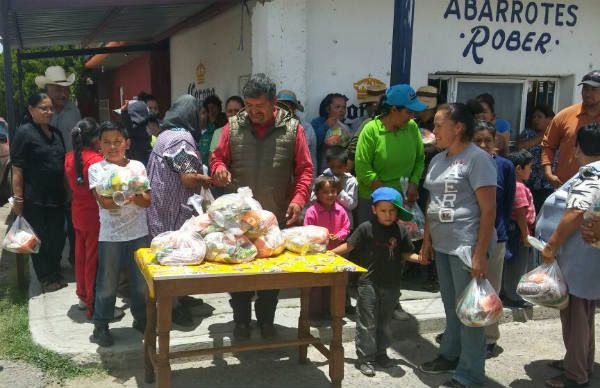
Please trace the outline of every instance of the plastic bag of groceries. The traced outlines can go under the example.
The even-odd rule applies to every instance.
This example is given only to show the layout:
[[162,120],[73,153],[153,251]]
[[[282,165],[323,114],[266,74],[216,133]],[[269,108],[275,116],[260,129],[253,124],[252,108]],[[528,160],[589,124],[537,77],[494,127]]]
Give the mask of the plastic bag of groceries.
[[5,236],[3,243],[3,248],[8,251],[15,253],[21,254],[38,253],[41,245],[41,242],[28,222],[21,216],[17,216],[15,220]]
[[251,210],[244,214],[241,219],[241,228],[246,231],[245,235],[251,239],[255,239],[266,234],[272,226],[278,226],[277,218],[272,212],[265,210]]
[[473,278],[461,295],[458,301],[456,309],[457,316],[465,326],[474,327],[482,327],[491,325],[497,322],[500,318],[503,312],[503,307],[500,299],[492,286],[487,279],[481,279]]
[[[600,190],[597,190],[593,195],[592,203],[589,209],[584,213],[584,217],[586,220],[591,218],[600,216]],[[600,241],[590,244],[591,245],[597,248],[600,248]]]
[[130,167],[113,166],[112,168],[107,170],[101,178],[101,182],[96,189],[99,195],[107,197],[112,197],[114,202],[121,207],[127,200],[132,195],[143,192],[149,189],[150,185],[145,170],[136,171]]
[[245,231],[242,227],[241,220],[244,214],[252,210],[256,211],[262,209],[261,205],[253,197],[251,189],[247,187],[237,189],[237,193],[223,195],[215,200],[208,209],[208,213],[211,219],[217,224],[227,230],[231,233],[237,235],[242,235]]
[[556,260],[550,264],[544,263],[531,271],[523,275],[517,286],[517,293],[524,299],[532,303],[561,310],[567,307],[569,299],[567,287],[566,283]]
[[189,219],[184,223],[180,229],[182,231],[192,231],[200,233],[202,237],[215,232],[223,232],[225,229],[221,227],[211,220],[208,214],[201,214],[201,215],[193,217]]
[[327,130],[324,141],[327,146],[339,146],[346,147],[351,139],[351,132],[349,128],[344,124],[340,121],[337,121],[335,125]]
[[253,243],[245,236],[236,236],[230,233],[216,232],[207,235],[205,239],[207,250],[206,260],[219,263],[236,264],[250,262],[257,256],[257,249]]
[[187,230],[185,231],[180,230],[178,231],[170,231],[159,234],[151,241],[151,249],[153,249],[156,255],[156,258],[161,265],[175,266],[198,265],[202,263],[206,254],[206,245],[199,233]]
[[311,225],[307,226],[293,227],[282,231],[286,246],[287,249],[293,252],[301,254],[308,254],[321,253],[326,251],[329,240],[329,233],[327,228]]
[[282,253],[285,249],[285,241],[282,233],[278,226],[274,225],[263,236],[256,238],[253,242],[256,247],[258,252],[257,257],[262,258],[266,258],[276,256]]
[[412,241],[422,240],[424,235],[424,231],[425,219],[424,215],[422,211],[416,202],[411,205],[406,209],[412,212],[413,218],[411,221],[403,221],[399,220],[398,223],[404,226],[408,229],[409,235]]

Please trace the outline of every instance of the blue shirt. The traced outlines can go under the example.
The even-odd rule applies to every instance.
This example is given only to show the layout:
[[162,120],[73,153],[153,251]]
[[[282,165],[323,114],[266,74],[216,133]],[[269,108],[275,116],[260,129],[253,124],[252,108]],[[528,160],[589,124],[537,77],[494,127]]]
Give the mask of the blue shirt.
[[495,156],[497,175],[496,210],[495,228],[496,228],[498,242],[503,242],[508,241],[508,224],[510,220],[516,191],[516,178],[514,165],[508,160],[499,156]]

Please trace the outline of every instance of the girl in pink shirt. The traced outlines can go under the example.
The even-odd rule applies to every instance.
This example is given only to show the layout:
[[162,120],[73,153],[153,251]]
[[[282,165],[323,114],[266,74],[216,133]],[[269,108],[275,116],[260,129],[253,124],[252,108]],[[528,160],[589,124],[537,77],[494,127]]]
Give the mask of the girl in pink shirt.
[[[328,245],[328,249],[332,249],[340,245],[344,242],[350,233],[350,222],[345,208],[336,201],[340,188],[340,181],[334,177],[325,176],[321,176],[316,179],[314,190],[317,200],[306,212],[304,220],[304,225],[314,225],[323,227],[328,229],[330,241]],[[311,320],[320,320],[329,319],[330,314],[329,309],[329,289],[325,287],[311,288],[310,303],[310,309],[309,316]]]

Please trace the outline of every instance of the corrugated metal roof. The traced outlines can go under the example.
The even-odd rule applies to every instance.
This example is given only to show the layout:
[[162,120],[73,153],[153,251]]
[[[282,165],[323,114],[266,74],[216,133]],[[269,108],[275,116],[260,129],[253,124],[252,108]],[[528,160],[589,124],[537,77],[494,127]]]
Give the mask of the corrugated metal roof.
[[38,0],[20,0],[9,4],[9,31],[8,38],[12,47],[19,47],[21,42],[23,48],[39,47],[54,45],[78,45],[84,42],[91,44],[112,41],[129,41],[150,42],[176,26],[216,4],[232,3],[232,1],[214,0],[195,1],[185,0],[166,1],[152,0],[147,1],[137,0],[122,1],[123,5],[107,0],[89,0],[84,3],[76,1],[50,1],[51,8],[40,3],[40,7],[27,7],[25,3],[30,2],[32,6]]

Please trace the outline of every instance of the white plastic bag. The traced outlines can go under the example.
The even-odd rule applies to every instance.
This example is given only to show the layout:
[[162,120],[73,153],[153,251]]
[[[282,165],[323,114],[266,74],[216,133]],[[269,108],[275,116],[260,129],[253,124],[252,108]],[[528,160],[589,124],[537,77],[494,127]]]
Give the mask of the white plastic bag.
[[253,243],[245,236],[236,236],[229,233],[216,232],[206,235],[205,241],[207,245],[207,254],[206,258],[208,261],[231,264],[245,263],[254,260],[257,254],[257,249]]
[[464,264],[469,268],[472,268],[472,247],[470,246],[461,245],[455,250],[454,254],[459,257]]
[[100,184],[95,188],[99,195],[106,197],[112,197],[114,202],[120,207],[126,202],[128,198],[137,193],[143,192],[149,189],[149,182],[145,170],[135,171],[130,167],[113,166],[105,171],[101,177]]
[[202,263],[206,254],[206,245],[199,233],[188,230],[180,231],[170,231],[162,233],[155,237],[151,243],[151,248],[155,251],[158,262],[162,265],[176,266],[197,265]]
[[456,311],[458,317],[465,326],[474,327],[482,327],[491,325],[497,322],[502,315],[503,309],[502,302],[493,288],[487,279],[481,279],[473,278],[461,295],[457,304]]
[[307,226],[295,227],[282,230],[282,232],[285,240],[286,248],[291,251],[302,255],[307,254],[321,253],[326,251],[329,240],[329,232],[327,228],[311,225]]
[[251,239],[255,239],[265,235],[269,231],[271,227],[278,226],[277,218],[272,212],[265,210],[251,210],[244,214],[241,219],[241,229],[246,230],[245,235]]
[[253,242],[256,247],[258,252],[257,257],[262,258],[266,258],[276,256],[282,253],[285,249],[285,241],[283,235],[278,226],[272,226],[267,232],[266,234],[260,237],[256,238]]
[[17,216],[7,233],[3,241],[3,248],[8,251],[15,253],[21,254],[38,253],[41,245],[41,242],[28,222],[21,216]]
[[517,287],[517,293],[524,299],[532,303],[561,310],[567,307],[569,298],[567,286],[557,261],[554,261],[550,264],[544,263],[531,271],[523,275]]
[[208,213],[211,219],[217,224],[233,234],[240,235],[246,231],[242,228],[241,221],[244,214],[252,210],[262,210],[262,206],[254,199],[251,189],[247,187],[237,189],[237,193],[223,195],[215,200],[208,209]]

